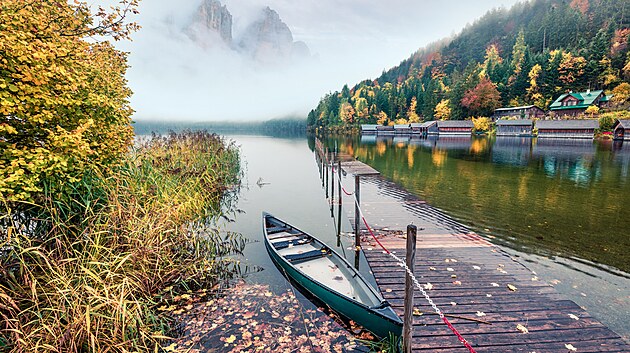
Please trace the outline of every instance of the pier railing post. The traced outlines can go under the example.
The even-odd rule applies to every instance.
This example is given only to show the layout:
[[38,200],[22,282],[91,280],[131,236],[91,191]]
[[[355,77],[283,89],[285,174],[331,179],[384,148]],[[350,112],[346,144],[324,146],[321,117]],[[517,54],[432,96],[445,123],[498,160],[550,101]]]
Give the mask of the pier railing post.
[[342,193],[341,174],[341,162],[342,161],[338,160],[337,169],[338,167],[338,182],[339,200],[338,198],[339,204],[340,209],[342,205]]
[[[407,273],[405,277],[404,315],[403,330],[403,339],[404,353],[412,353],[413,322],[413,307],[414,285],[411,276]],[[407,225],[406,264],[413,274],[414,271],[416,248],[417,228],[415,225]]]
[[355,247],[357,250],[360,245],[360,189],[360,177],[357,173],[355,176],[355,200],[356,198],[355,207]]

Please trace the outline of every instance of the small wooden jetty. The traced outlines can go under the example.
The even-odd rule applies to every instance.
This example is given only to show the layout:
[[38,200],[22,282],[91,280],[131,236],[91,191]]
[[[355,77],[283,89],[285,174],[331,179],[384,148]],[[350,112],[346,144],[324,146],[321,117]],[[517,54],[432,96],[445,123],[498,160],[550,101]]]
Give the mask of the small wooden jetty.
[[[382,244],[401,258],[405,257],[405,227],[411,223],[418,227],[415,274],[435,303],[477,352],[630,352],[630,346],[616,334],[573,302],[564,298],[551,286],[538,279],[537,275],[506,253],[445,214],[380,176],[362,177],[360,201],[363,213]],[[413,352],[468,352],[442,321],[417,289],[414,296],[413,335]],[[403,317],[405,271],[388,255],[383,252],[365,229],[360,229],[362,249],[383,296],[390,302],[398,314]],[[342,162],[342,169],[347,165],[346,173],[370,170],[356,162]],[[349,218],[354,220],[354,207],[347,207],[346,211]],[[344,204],[352,205],[351,196],[345,196]],[[345,185],[351,184],[349,177]]]

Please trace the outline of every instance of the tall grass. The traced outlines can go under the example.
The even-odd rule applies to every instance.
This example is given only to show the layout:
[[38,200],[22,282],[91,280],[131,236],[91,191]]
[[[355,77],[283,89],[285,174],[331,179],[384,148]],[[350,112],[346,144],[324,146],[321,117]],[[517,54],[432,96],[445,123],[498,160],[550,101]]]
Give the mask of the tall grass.
[[114,176],[87,176],[79,183],[67,186],[66,198],[51,194],[41,205],[6,205],[1,217],[0,238],[3,242],[0,253],[0,350],[15,352],[115,352],[158,351],[161,342],[169,332],[171,323],[168,317],[158,314],[157,306],[162,301],[186,289],[213,285],[224,275],[226,254],[242,249],[243,243],[238,235],[220,232],[214,224],[229,207],[229,190],[238,187],[240,180],[239,149],[214,135],[203,132],[187,133],[155,137],[138,145]]

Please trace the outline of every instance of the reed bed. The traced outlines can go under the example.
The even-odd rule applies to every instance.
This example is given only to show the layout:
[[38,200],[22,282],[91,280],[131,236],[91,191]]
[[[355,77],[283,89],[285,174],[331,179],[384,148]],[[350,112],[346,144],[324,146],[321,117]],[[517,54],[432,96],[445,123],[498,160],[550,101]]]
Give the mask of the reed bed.
[[240,251],[244,245],[240,235],[220,231],[216,226],[218,219],[230,211],[231,193],[240,183],[240,161],[237,147],[214,135],[204,132],[187,132],[164,137],[155,136],[137,145],[122,166],[112,176],[87,175],[78,184],[67,187],[72,197],[59,197],[51,193],[41,205],[5,205],[0,230],[0,351],[15,352],[157,352],[171,331],[173,323],[169,317],[159,312],[157,307],[176,295],[195,288],[209,288],[229,273],[229,254]]

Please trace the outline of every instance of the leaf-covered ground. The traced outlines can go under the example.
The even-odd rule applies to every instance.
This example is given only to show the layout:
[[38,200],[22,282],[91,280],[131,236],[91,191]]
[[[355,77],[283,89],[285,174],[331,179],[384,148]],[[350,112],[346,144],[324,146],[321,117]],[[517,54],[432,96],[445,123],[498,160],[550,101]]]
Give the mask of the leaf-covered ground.
[[328,314],[321,309],[310,309],[310,304],[302,305],[291,289],[280,293],[273,293],[267,285],[239,283],[223,292],[220,296],[210,295],[210,291],[202,291],[190,296],[186,295],[174,298],[177,305],[161,307],[162,311],[170,311],[182,324],[180,337],[164,349],[169,352],[329,352],[368,351],[357,339],[372,339],[370,335],[359,328],[351,327],[354,334],[343,328],[332,314]]

